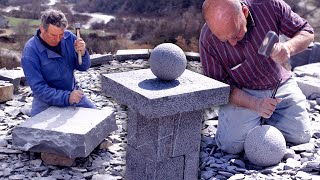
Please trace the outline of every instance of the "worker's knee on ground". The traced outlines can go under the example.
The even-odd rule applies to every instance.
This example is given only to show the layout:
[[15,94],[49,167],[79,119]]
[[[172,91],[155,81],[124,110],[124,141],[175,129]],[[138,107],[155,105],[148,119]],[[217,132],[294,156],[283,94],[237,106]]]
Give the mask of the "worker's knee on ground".
[[308,143],[310,140],[312,136],[312,132],[308,130],[300,130],[302,131],[298,131],[291,135],[290,137],[286,138],[288,142],[290,142],[294,144],[299,144]]
[[244,142],[242,141],[233,141],[222,139],[216,137],[216,142],[219,148],[225,152],[232,154],[237,154],[243,151],[244,147]]

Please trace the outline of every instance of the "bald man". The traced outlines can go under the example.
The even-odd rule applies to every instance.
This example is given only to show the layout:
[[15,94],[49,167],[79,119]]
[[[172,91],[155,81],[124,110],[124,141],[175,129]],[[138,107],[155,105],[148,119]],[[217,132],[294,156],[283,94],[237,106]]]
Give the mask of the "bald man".
[[[291,71],[286,70],[282,65],[288,63],[290,57],[304,50],[314,40],[314,31],[307,21],[296,14],[291,9],[283,0],[246,0],[242,1],[236,0],[206,0],[203,4],[203,15],[206,22],[202,29],[200,37],[199,48],[204,75],[226,83],[231,87],[229,103],[221,107],[219,111],[219,120],[217,133],[215,138],[219,147],[226,152],[236,154],[243,151],[244,141],[247,133],[255,127],[260,125],[260,117],[267,118],[266,123],[279,129],[283,134],[287,142],[295,144],[306,143],[311,139],[310,122],[306,107],[306,98],[298,87]],[[258,49],[268,31],[273,30],[279,35],[280,33],[285,35],[291,39],[283,43],[276,43],[269,58],[263,56],[258,54]],[[280,85],[275,99],[271,98],[272,91],[274,90],[278,81]]]

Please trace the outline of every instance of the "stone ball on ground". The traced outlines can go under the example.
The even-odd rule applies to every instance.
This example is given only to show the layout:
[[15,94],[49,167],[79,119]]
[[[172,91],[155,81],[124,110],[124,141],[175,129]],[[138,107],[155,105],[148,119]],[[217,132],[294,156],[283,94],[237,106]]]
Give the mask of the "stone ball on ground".
[[277,164],[281,161],[285,154],[286,150],[286,142],[284,137],[280,131],[276,128],[272,126],[268,125],[264,125],[262,126],[258,126],[251,130],[247,135],[244,144],[244,150],[247,157],[250,162],[256,165],[261,166],[269,166]]
[[152,51],[150,56],[149,61],[150,68],[153,74],[159,79],[167,81],[171,81],[176,79],[176,78],[180,77],[185,70],[186,69],[187,61],[185,54],[182,49],[178,46],[174,44],[170,43],[164,43],[155,47]]

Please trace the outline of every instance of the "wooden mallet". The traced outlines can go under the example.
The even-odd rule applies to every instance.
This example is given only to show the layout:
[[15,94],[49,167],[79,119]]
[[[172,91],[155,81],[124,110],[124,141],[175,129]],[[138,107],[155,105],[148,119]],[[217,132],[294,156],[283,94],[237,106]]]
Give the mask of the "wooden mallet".
[[[80,37],[80,23],[75,23],[76,35],[78,40]],[[78,51],[78,60],[80,66],[82,63],[82,58],[81,51]]]

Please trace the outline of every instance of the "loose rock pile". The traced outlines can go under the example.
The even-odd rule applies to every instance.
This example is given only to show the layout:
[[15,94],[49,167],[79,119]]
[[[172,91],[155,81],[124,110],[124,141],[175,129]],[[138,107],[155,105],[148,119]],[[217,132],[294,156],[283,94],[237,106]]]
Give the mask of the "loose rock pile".
[[[32,93],[29,87],[25,86],[20,86],[18,92],[14,95],[14,99],[0,104],[0,180],[9,179],[16,180],[21,179],[44,180],[67,179],[78,180],[82,179],[105,180],[124,179],[125,167],[125,161],[127,126],[127,110],[126,106],[121,105],[114,101],[111,97],[107,97],[100,93],[101,84],[100,79],[100,73],[106,73],[121,72],[140,69],[149,67],[147,61],[143,60],[137,60],[135,61],[128,61],[121,63],[117,61],[112,61],[108,64],[97,67],[90,68],[87,72],[76,72],[75,76],[79,81],[84,92],[96,105],[100,109],[107,107],[113,108],[116,114],[116,118],[118,130],[106,139],[106,142],[112,142],[113,146],[107,143],[98,147],[86,158],[77,158],[72,167],[63,167],[47,165],[41,160],[39,153],[27,152],[12,149],[11,146],[12,139],[11,134],[12,129],[30,116],[30,111],[32,99]],[[249,163],[248,159],[243,154],[235,155],[226,154],[219,149],[216,144],[214,138],[216,131],[218,121],[217,106],[206,110],[205,117],[203,124],[199,170],[199,179],[298,179],[319,179],[320,163],[320,128],[319,101],[311,100],[309,109],[314,134],[310,143],[294,146],[287,144],[287,151],[281,163],[272,167],[262,168]],[[200,73],[201,67],[199,62],[192,61],[188,63],[187,68]]]

